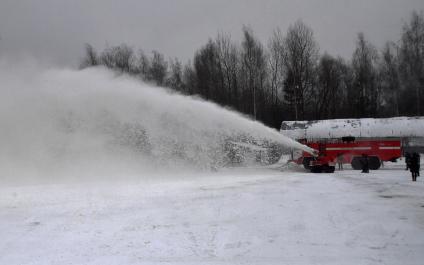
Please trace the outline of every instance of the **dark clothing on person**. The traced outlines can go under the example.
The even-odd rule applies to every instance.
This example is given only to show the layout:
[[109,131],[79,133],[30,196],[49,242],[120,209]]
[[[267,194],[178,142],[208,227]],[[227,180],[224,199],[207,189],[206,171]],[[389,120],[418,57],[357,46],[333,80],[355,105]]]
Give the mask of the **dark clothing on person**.
[[343,160],[344,162],[343,154],[339,154],[337,157],[337,161],[338,167],[339,170],[343,170]]
[[411,157],[410,159],[410,163],[409,165],[410,171],[412,175],[412,181],[416,181],[416,179],[419,175],[420,167],[420,157],[418,153],[414,153]]
[[361,159],[362,169],[362,173],[369,173],[369,164],[368,157],[367,155],[363,155]]
[[411,156],[410,153],[406,153],[405,156],[406,169],[404,170],[408,170],[410,167],[411,160]]

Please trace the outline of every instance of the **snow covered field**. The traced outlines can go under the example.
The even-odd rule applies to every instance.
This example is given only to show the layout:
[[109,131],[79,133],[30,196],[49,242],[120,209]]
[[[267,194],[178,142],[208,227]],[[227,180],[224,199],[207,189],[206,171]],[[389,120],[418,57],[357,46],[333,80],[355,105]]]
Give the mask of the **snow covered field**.
[[294,167],[283,172],[273,169],[235,169],[222,171],[217,173],[149,181],[103,182],[31,185],[24,186],[2,185],[0,189],[0,264],[220,264],[424,264],[424,178],[412,183],[409,172],[403,170],[403,165],[387,165],[384,169],[365,175],[348,169],[334,174],[310,174]]

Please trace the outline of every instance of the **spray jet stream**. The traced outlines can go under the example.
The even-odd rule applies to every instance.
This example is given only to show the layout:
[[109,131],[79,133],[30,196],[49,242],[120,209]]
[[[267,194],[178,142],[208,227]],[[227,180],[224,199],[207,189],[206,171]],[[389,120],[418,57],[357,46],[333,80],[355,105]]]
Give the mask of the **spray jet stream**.
[[238,158],[242,157],[245,164],[253,163],[255,158],[232,148],[232,143],[252,144],[265,143],[265,146],[279,145],[286,149],[298,149],[313,153],[312,149],[299,143],[260,123],[212,103],[190,97],[172,93],[165,89],[153,86],[124,75],[117,75],[101,67],[82,70],[56,69],[41,69],[37,66],[22,66],[12,67],[0,62],[0,78],[3,83],[1,87],[0,120],[2,127],[0,131],[0,176],[43,175],[117,175],[128,174],[141,175],[159,170],[174,169],[205,169],[226,167],[234,157]]

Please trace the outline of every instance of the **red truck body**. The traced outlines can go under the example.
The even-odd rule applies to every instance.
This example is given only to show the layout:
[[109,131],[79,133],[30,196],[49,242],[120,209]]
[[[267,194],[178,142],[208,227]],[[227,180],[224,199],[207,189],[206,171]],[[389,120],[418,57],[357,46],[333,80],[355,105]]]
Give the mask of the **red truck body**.
[[402,141],[399,139],[363,139],[357,140],[353,138],[349,140],[335,139],[318,140],[314,141],[300,140],[300,142],[318,151],[318,156],[315,157],[305,152],[297,159],[293,161],[299,164],[303,164],[308,169],[315,172],[319,172],[323,171],[328,172],[334,172],[335,164],[339,161],[351,164],[353,169],[361,169],[361,159],[365,154],[369,162],[370,169],[377,170],[380,166],[382,161],[394,161],[402,156]]

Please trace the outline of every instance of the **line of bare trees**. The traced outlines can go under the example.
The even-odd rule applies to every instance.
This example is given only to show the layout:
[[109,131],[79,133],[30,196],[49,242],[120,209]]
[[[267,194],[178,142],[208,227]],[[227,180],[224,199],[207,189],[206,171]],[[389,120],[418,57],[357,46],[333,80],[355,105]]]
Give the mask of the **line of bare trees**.
[[214,39],[210,39],[194,55],[193,61],[183,64],[177,59],[166,60],[161,53],[154,51],[149,57],[141,50],[137,53],[126,44],[106,48],[99,55],[92,46],[87,43],[81,68],[100,65],[136,76],[146,81],[171,88],[188,95],[196,95],[234,109],[268,125],[278,128],[282,120],[303,120],[341,118],[383,117],[403,115],[424,115],[424,41],[424,14],[414,11],[402,30],[400,39],[395,42],[388,42],[381,51],[368,41],[362,33],[358,34],[356,47],[350,60],[332,56],[328,53],[320,54],[318,45],[314,38],[312,29],[299,20],[289,27],[285,34],[277,27],[265,47],[255,36],[251,28],[243,27],[243,37],[240,43],[234,42],[229,34],[220,33]]

